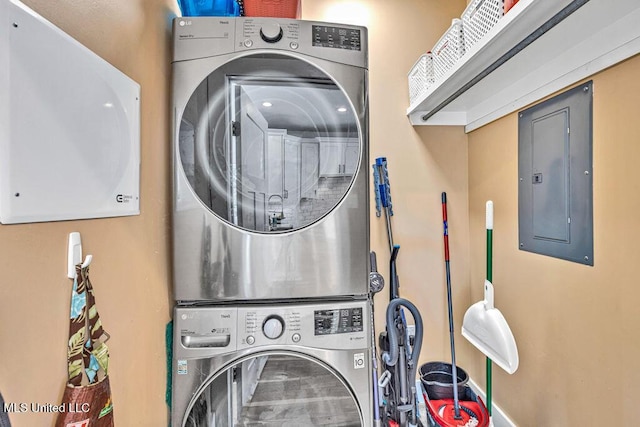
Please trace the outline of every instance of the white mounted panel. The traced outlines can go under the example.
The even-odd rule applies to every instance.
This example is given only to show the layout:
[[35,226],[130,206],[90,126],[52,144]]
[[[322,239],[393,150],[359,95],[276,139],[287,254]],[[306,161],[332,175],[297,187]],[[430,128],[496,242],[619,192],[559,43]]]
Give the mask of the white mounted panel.
[[135,82],[55,26],[16,0],[0,0],[0,221],[4,224],[139,215],[140,113],[140,86]]

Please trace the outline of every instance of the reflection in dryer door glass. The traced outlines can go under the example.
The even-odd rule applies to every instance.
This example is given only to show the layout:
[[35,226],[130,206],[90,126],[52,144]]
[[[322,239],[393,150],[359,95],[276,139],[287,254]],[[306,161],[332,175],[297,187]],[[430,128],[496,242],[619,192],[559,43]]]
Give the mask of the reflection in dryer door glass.
[[361,420],[357,405],[351,393],[339,378],[320,364],[298,357],[282,355],[256,357],[234,365],[213,379],[195,401],[186,420],[185,427],[205,427],[236,426],[240,427],[261,426],[275,427],[284,426],[361,426]]
[[358,167],[361,149],[358,120],[348,99],[334,81],[306,62],[292,58],[263,55],[236,59],[213,71],[195,90],[182,113],[179,132],[179,156],[183,171],[198,198],[223,220],[247,230],[270,233],[295,230],[313,223],[334,209],[349,189]]

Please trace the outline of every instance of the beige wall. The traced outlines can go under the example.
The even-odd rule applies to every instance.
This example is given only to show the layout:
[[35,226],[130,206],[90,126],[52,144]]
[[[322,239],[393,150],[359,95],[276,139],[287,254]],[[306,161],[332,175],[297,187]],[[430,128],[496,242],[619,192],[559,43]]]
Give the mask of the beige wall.
[[[640,204],[637,160],[640,156],[640,129],[637,125],[640,108],[638,101],[640,57],[636,57],[594,76],[593,139],[594,224],[595,266],[590,267],[518,250],[517,133],[517,117],[515,113],[469,134],[469,202],[471,253],[472,300],[481,300],[481,283],[484,277],[484,202],[490,198],[495,202],[494,275],[496,303],[510,324],[519,347],[520,369],[511,377],[498,368],[494,368],[494,398],[520,426],[635,425],[640,416],[640,410],[635,398],[639,383],[640,337],[637,330],[640,322],[638,272],[640,228],[636,226]],[[466,350],[464,360],[473,376],[484,384],[483,359]]]
[[[111,335],[109,345],[112,356],[110,370],[115,409],[115,421],[118,426],[167,426],[165,398],[166,371],[164,336],[165,326],[170,317],[169,300],[170,267],[169,250],[169,157],[168,88],[170,66],[168,18],[178,10],[172,0],[113,0],[109,1],[47,0],[24,0],[26,4],[118,68],[141,85],[141,214],[133,217],[20,225],[0,225],[0,389],[8,402],[58,404],[66,381],[66,347],[71,281],[66,278],[66,249],[68,232],[81,231],[85,252],[94,255],[91,271],[98,305],[105,328]],[[15,427],[39,427],[52,425],[54,414],[10,414]]]
[[[370,57],[369,62],[370,92],[371,162],[382,155],[388,159],[394,214],[392,221],[395,243],[401,246],[398,261],[400,295],[417,305],[424,319],[425,335],[421,361],[450,359],[444,268],[441,191],[448,193],[452,279],[456,299],[462,294],[468,299],[468,236],[467,137],[461,128],[433,127],[412,127],[406,116],[408,102],[407,74],[419,56],[431,48],[449,26],[452,18],[460,15],[466,5],[465,0],[404,0],[391,2],[387,0],[306,0],[303,4],[303,18],[353,23],[365,25],[369,28]],[[371,248],[377,252],[379,268],[387,280],[387,286],[376,298],[376,331],[384,331],[384,316],[389,296],[388,279],[389,250],[384,218],[375,218],[375,201],[371,200]],[[463,307],[458,305],[456,312],[460,326]]]
[[[70,283],[65,274],[67,233],[80,230],[86,254],[93,253],[92,278],[103,322],[110,334],[111,372],[117,426],[166,426],[164,326],[170,317],[170,198],[168,92],[170,73],[169,45],[171,16],[178,10],[173,0],[59,1],[25,0],[26,4],[137,81],[142,86],[141,193],[141,215],[134,217],[35,224],[0,226],[0,389],[9,402],[58,403],[66,376],[66,338]],[[419,55],[430,48],[448,27],[451,19],[464,9],[465,0],[356,0],[303,0],[303,18],[363,24],[369,27],[370,55],[370,89],[371,159],[385,155],[389,160],[395,215],[393,222],[396,243],[402,246],[399,259],[401,295],[417,303],[425,319],[426,335],[421,360],[439,360],[449,358],[440,201],[441,190],[448,192],[453,283],[456,300],[469,301],[467,137],[460,128],[413,128],[405,117],[408,99],[406,75]],[[381,271],[388,277],[388,251],[384,221],[375,217],[372,200],[372,248],[378,252]],[[38,427],[52,425],[53,414],[11,414],[14,427]],[[381,331],[388,292],[388,287],[376,298],[377,330]],[[457,303],[456,314],[458,327],[464,307]]]

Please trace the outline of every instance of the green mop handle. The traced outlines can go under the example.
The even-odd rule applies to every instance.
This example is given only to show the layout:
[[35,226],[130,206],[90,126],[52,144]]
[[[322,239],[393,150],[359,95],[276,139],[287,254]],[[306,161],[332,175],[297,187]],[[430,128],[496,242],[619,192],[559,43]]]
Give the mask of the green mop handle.
[[[492,244],[493,230],[493,201],[486,201],[486,251],[487,255],[486,264],[486,279],[492,283],[492,250],[493,242]],[[487,410],[490,417],[492,414],[492,360],[488,357],[486,357],[486,388]]]

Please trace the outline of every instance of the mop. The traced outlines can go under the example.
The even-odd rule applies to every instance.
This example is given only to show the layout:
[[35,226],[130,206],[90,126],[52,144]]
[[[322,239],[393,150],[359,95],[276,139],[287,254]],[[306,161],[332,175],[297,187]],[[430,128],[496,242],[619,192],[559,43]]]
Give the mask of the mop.
[[486,206],[486,229],[487,251],[486,278],[484,285],[484,300],[474,304],[468,309],[463,318],[462,335],[478,349],[487,356],[486,363],[486,397],[489,416],[492,412],[492,361],[511,375],[517,370],[519,363],[518,351],[514,337],[505,318],[499,310],[494,307],[494,290],[492,282],[493,201],[487,201]]
[[[466,385],[462,387],[458,372],[458,368],[456,364],[452,296],[449,250],[447,206],[446,194],[444,191],[441,196],[443,224],[444,256],[445,262],[450,342],[452,363],[450,375],[451,379],[451,388],[453,392],[453,401],[449,398],[437,398],[434,393],[433,400],[429,395],[429,391],[427,387],[427,395],[425,400],[429,411],[431,423],[439,427],[484,427],[488,425],[489,418],[482,401],[472,394]],[[448,376],[448,373],[436,372],[427,372],[426,375]],[[464,397],[459,396],[459,387],[464,391]]]

